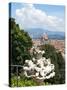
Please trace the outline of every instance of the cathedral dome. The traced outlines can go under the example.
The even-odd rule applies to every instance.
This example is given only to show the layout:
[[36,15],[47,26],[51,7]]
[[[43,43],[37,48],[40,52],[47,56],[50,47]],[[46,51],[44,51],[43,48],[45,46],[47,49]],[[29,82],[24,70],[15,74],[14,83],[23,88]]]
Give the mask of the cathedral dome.
[[48,40],[48,36],[47,33],[44,33],[42,37],[41,38],[45,40]]

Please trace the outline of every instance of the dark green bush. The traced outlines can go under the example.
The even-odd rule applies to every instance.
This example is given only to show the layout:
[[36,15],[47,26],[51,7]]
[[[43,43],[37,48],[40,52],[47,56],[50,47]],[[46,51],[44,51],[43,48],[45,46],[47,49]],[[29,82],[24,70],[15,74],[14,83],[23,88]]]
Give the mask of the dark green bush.
[[51,58],[51,64],[52,62],[55,66],[55,77],[51,79],[48,80],[48,82],[51,82],[53,84],[64,84],[65,82],[65,61],[61,53],[56,51],[56,49],[54,48],[55,47],[49,44],[47,44],[42,46],[41,45],[41,49],[45,50],[45,54],[42,56],[45,56],[47,58]]

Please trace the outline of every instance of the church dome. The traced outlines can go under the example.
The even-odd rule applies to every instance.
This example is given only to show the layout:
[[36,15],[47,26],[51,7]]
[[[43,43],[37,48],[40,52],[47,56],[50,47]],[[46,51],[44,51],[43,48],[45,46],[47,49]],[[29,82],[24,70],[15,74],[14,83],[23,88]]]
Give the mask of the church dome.
[[48,36],[47,33],[44,33],[42,37],[43,38],[41,39],[48,40]]

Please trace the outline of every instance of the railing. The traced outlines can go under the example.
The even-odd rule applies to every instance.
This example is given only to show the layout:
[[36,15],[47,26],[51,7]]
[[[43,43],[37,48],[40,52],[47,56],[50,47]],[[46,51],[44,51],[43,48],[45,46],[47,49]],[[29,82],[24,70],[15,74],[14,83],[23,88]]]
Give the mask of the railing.
[[[18,73],[19,75],[18,69],[19,67],[23,68],[23,66],[21,65],[11,65],[9,66],[10,72],[9,80],[10,78],[11,80],[11,73],[12,73],[11,69],[12,67],[16,67],[17,79],[17,85],[16,85],[18,88]],[[11,82],[10,80],[9,84]]]

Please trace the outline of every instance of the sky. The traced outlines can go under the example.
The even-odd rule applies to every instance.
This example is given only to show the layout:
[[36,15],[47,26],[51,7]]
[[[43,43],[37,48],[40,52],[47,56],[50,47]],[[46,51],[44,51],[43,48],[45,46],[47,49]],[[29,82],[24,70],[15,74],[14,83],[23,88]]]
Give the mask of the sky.
[[65,7],[63,6],[53,5],[39,4],[32,4],[18,3],[11,3],[11,17],[15,18],[16,22],[20,25],[20,28],[27,29],[36,28],[45,29],[43,30],[47,29],[45,30],[56,31],[60,31],[64,32],[65,24],[65,19],[64,21],[65,17]]

